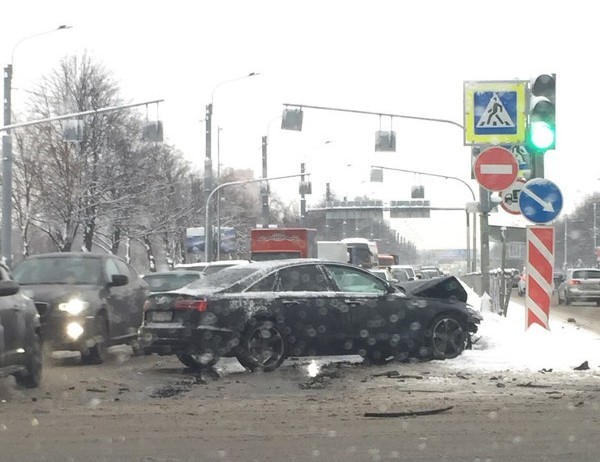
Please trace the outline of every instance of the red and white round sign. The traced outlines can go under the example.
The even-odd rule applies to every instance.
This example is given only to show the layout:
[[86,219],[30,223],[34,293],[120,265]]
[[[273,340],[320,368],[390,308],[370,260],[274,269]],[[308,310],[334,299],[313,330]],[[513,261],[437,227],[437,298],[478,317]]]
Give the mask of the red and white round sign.
[[517,177],[518,171],[518,164],[513,154],[507,149],[500,147],[492,147],[483,151],[477,158],[474,165],[474,175],[481,186],[486,189],[492,191],[502,191],[514,183]]
[[519,195],[526,183],[526,180],[522,178],[518,178],[511,186],[504,190],[499,193],[501,200],[500,204],[503,209],[510,214],[519,215],[521,214],[519,203]]

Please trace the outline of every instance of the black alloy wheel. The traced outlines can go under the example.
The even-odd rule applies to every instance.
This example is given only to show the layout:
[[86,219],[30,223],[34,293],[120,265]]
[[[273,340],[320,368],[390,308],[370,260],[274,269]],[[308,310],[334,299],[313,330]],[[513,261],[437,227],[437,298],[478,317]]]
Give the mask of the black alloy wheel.
[[86,364],[100,364],[104,362],[107,354],[108,332],[108,321],[104,315],[98,315],[95,320],[94,329],[95,327],[95,334],[93,338],[94,345],[86,351],[82,353],[82,361]]
[[25,367],[26,367],[26,371],[16,374],[15,378],[18,385],[25,388],[37,388],[40,384],[42,375],[43,363],[43,359],[42,345],[40,337],[36,332],[33,336],[30,350],[26,353],[27,357]]
[[242,352],[237,357],[238,361],[246,368],[252,371],[258,370],[268,372],[275,370],[282,364],[287,355],[287,348],[284,335],[280,329],[274,322],[267,320],[259,320],[248,326],[242,338]]
[[462,321],[454,314],[448,313],[436,317],[432,322],[428,331],[429,335],[428,340],[433,359],[452,359],[458,357],[465,349],[468,338],[468,335]]
[[182,364],[191,369],[198,370],[204,369],[208,369],[212,367],[217,363],[219,359],[207,354],[202,355],[187,353],[177,353],[176,356]]

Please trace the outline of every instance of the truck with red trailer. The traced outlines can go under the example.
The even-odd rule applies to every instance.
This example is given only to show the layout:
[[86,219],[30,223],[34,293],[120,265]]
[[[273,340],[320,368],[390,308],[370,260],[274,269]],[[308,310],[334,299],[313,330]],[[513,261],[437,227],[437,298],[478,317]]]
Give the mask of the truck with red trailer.
[[296,258],[317,258],[317,230],[308,228],[256,228],[251,230],[251,243],[250,247],[251,255],[251,260],[256,261]]

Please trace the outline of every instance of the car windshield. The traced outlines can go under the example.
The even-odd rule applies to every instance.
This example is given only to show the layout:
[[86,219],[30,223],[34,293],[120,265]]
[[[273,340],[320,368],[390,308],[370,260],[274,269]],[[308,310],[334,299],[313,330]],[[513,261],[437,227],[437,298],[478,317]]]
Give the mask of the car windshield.
[[14,272],[14,277],[21,285],[44,284],[65,284],[94,285],[100,284],[102,277],[102,260],[99,258],[75,257],[47,257],[45,258],[33,258],[25,260],[15,267]]
[[227,288],[239,281],[261,270],[254,266],[244,265],[237,265],[225,268],[211,274],[207,274],[204,278],[196,281],[189,285],[189,289],[212,289],[214,290]]
[[600,279],[600,270],[574,270],[573,273],[572,277],[575,279]]

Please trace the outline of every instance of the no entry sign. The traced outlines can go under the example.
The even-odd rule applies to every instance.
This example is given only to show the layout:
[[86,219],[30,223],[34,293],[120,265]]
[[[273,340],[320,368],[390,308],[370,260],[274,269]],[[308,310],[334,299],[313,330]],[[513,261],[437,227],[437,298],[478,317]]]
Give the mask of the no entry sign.
[[500,147],[492,147],[483,151],[477,158],[474,165],[474,174],[479,184],[484,188],[491,191],[503,191],[513,184],[517,177],[518,171],[518,164],[513,154],[507,149]]

